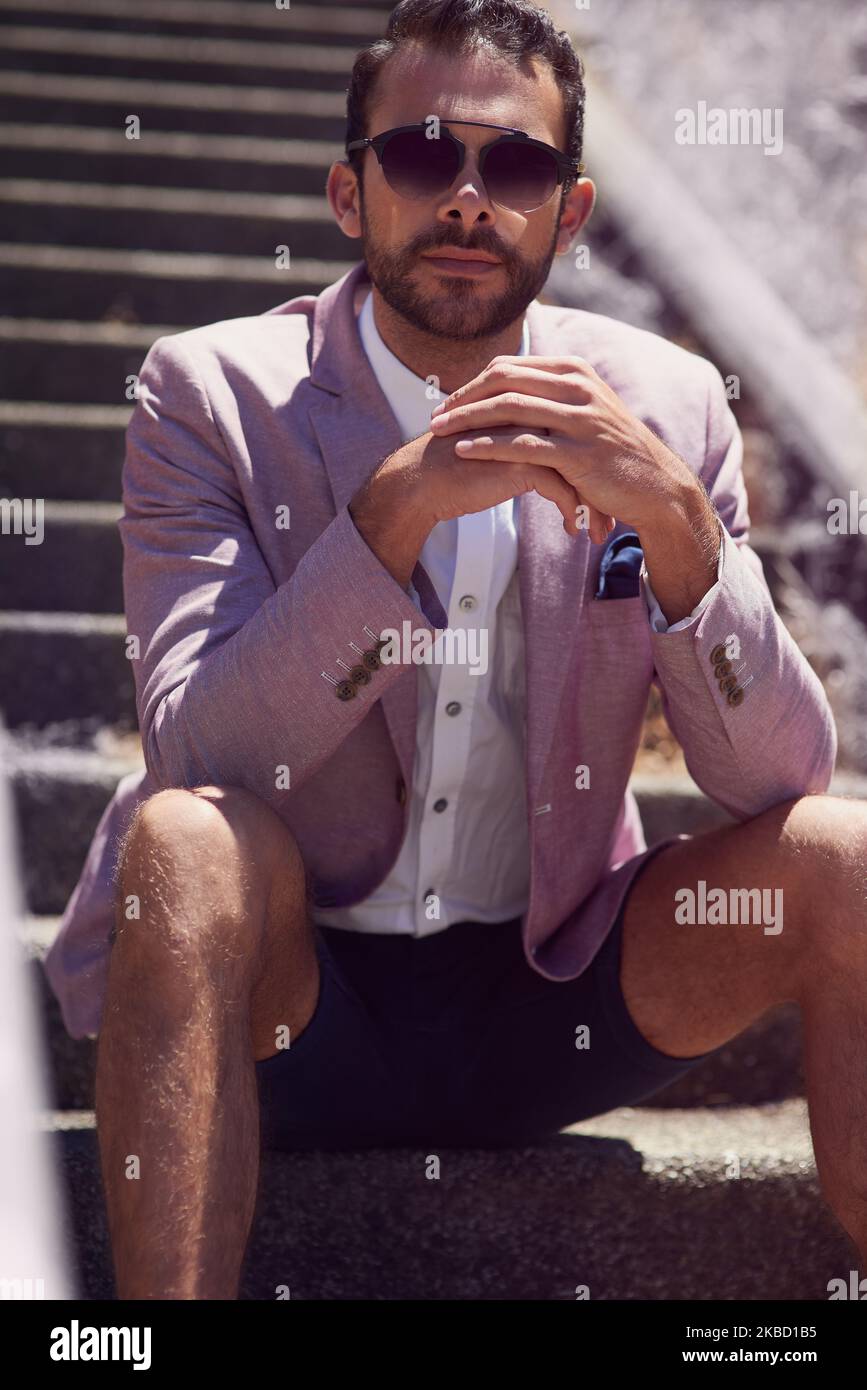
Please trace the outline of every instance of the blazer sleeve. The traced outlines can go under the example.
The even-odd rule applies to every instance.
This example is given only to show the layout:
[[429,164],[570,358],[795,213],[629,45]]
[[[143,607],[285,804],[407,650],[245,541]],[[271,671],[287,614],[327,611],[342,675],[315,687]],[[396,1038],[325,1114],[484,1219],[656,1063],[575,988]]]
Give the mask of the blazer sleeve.
[[[721,573],[708,602],[697,617],[678,631],[650,632],[656,675],[668,724],[683,748],[688,771],[701,789],[738,819],[745,820],[776,804],[803,794],[826,792],[834,770],[838,738],[831,711],[820,682],[775,611],[759,559],[748,543],[749,515],[742,471],[743,441],[718,370],[708,361],[706,458],[700,475],[722,521]],[[720,678],[720,648],[732,636],[731,650],[739,651],[730,664],[742,694],[739,703],[730,703],[725,674]]]
[[407,672],[401,664],[384,664],[346,701],[337,697],[336,682],[347,677],[336,658],[353,667],[361,659],[350,643],[368,651],[384,628],[423,627],[428,620],[365,543],[345,504],[303,556],[290,579],[277,587],[253,532],[234,469],[213,417],[206,392],[180,336],[158,338],[144,359],[137,401],[127,429],[121,521],[124,600],[145,763],[158,787],[219,783],[274,789],[279,769],[289,768],[289,785],[295,790],[333,754],[391,684]]

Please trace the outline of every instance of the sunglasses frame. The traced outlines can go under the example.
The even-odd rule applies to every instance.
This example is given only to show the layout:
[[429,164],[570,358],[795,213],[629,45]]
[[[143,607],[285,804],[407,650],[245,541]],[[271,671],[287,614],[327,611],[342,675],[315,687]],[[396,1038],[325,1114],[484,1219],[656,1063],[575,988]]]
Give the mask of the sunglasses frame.
[[[484,183],[484,169],[489,151],[503,144],[515,143],[543,149],[554,158],[557,168],[557,181],[554,189],[543,202],[531,208],[513,209],[504,204],[496,203],[510,211],[528,212],[537,210],[553,197],[558,187],[575,181],[585,173],[584,163],[576,163],[555,147],[529,136],[525,131],[512,127],[476,121],[458,121],[453,124],[488,128],[505,132],[482,147],[479,152],[478,164],[480,177]],[[351,141],[344,146],[347,154],[355,150],[370,148],[376,155],[379,165],[383,168],[383,153],[386,145],[395,136],[409,132],[424,132],[428,125],[428,120],[392,128],[376,136]],[[458,149],[460,161],[456,174],[463,170],[466,160],[466,144],[453,134],[446,123],[440,123],[438,138],[446,138]],[[439,195],[431,194],[409,201],[422,201]]]

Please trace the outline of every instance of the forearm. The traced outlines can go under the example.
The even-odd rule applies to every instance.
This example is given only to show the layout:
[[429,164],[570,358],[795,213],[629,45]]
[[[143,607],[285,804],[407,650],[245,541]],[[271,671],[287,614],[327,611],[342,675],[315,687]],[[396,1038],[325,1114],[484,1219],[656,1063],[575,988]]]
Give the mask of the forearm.
[[373,555],[344,507],[301,559],[291,578],[244,616],[257,600],[239,592],[216,604],[207,653],[190,660],[194,641],[183,621],[199,624],[200,608],[188,602],[189,584],[182,591],[186,599],[173,604],[153,580],[153,564],[132,533],[127,533],[126,578],[130,629],[140,635],[146,656],[136,669],[137,701],[146,765],[159,786],[190,786],[207,781],[245,785],[262,794],[274,790],[278,769],[285,768],[296,790],[329,759],[405,667],[394,663],[371,670],[369,681],[353,682],[352,673],[384,629],[400,629],[403,620],[424,627],[424,615]]
[[823,687],[776,613],[757,558],[746,544],[739,545],[724,531],[721,578],[698,620],[675,633],[650,633],[654,666],[668,724],[683,749],[688,770],[700,788],[737,818],[745,819],[792,797],[826,791],[834,769],[837,736]]

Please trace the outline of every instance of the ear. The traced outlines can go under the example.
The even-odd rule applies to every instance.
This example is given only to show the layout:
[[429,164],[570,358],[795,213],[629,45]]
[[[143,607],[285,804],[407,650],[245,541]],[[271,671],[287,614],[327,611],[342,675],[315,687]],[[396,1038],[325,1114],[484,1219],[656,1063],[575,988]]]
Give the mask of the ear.
[[362,234],[360,207],[360,194],[357,177],[348,160],[338,160],[331,166],[326,185],[326,194],[336,221],[344,234],[351,238],[360,238]]
[[556,254],[565,254],[569,252],[573,242],[589,220],[596,202],[596,188],[592,180],[585,177],[579,177],[567,196],[558,232]]

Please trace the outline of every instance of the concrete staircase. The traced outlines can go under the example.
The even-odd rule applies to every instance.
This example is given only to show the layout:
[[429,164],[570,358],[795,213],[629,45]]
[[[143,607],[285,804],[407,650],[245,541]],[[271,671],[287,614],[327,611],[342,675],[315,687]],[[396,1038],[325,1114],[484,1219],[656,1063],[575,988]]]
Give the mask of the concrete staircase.
[[[38,547],[6,534],[0,546],[0,707],[13,741],[12,774],[28,915],[20,930],[45,1019],[52,1111],[45,1117],[69,1190],[68,1218],[85,1298],[110,1297],[112,1284],[93,1118],[94,1044],[69,1039],[39,966],[80,870],[91,833],[120,776],[140,762],[132,682],[125,656],[118,532],[126,382],[155,337],[166,331],[263,310],[302,291],[315,291],[344,273],[354,248],[337,233],[322,196],[325,172],[342,141],[343,86],[356,46],[380,31],[386,7],[294,4],[287,10],[249,0],[141,0],[132,8],[112,0],[0,2],[0,497],[45,499],[45,541]],[[580,1284],[595,1298],[824,1298],[827,1281],[851,1268],[851,1247],[819,1199],[803,1098],[798,1019],[782,1009],[645,1108],[602,1116],[535,1149],[441,1153],[441,1179],[425,1178],[425,1154],[409,1150],[265,1155],[259,1209],[244,1280],[244,1298],[271,1298],[283,1283],[299,1298],[574,1298]],[[716,824],[722,817],[688,782],[644,778],[637,787],[650,838]],[[603,275],[608,313],[619,314],[617,275]],[[291,248],[291,270],[274,270],[274,247]],[[123,136],[130,113],[141,117],[141,140]]]

